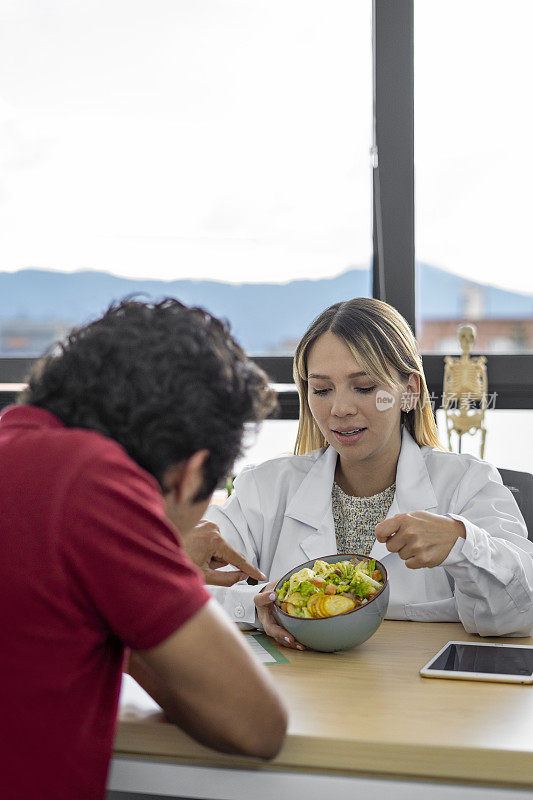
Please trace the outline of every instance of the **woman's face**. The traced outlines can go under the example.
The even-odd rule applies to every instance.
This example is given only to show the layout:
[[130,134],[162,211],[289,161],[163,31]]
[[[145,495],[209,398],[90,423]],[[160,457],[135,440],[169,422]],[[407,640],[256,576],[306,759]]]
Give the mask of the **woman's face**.
[[418,376],[411,374],[402,399],[403,391],[392,389],[388,386],[378,384],[364,372],[343,340],[331,332],[327,332],[317,339],[311,348],[308,357],[308,400],[311,412],[324,438],[339,454],[346,463],[377,459],[397,458],[400,441],[400,417],[403,404],[412,392],[418,392]]

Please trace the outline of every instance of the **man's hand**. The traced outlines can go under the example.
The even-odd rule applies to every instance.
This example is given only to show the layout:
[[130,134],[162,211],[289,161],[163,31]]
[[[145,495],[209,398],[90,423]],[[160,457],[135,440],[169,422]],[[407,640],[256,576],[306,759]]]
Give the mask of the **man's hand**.
[[[214,523],[203,520],[189,533],[181,536],[183,546],[191,559],[202,571],[207,584],[229,587],[236,583],[249,577],[262,582],[267,578],[263,573],[247,561],[244,556],[232,548],[221,536],[218,528]],[[230,564],[238,569],[229,571],[218,569]]]
[[261,623],[266,634],[275,639],[278,644],[294,649],[305,650],[304,646],[297,642],[291,634],[277,623],[273,614],[272,607],[276,597],[274,590],[277,582],[273,581],[265,586],[254,598],[258,618]]
[[408,513],[398,514],[379,523],[375,528],[376,537],[378,541],[386,543],[387,549],[391,552],[397,552],[409,569],[416,569],[440,565],[448,555],[459,537],[466,538],[466,530],[463,523],[452,518],[424,511],[416,511]]

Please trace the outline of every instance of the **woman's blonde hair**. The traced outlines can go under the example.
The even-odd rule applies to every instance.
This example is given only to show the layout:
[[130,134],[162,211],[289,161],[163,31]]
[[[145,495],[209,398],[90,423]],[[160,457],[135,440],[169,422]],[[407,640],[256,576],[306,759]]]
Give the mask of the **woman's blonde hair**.
[[[327,443],[311,413],[308,401],[307,361],[311,347],[321,335],[329,331],[344,341],[363,370],[376,382],[398,390],[405,389],[404,383],[412,372],[420,376],[420,396],[415,408],[408,412],[401,411],[402,421],[419,446],[429,446],[445,450],[439,440],[422,365],[415,338],[407,322],[397,310],[385,302],[371,298],[356,298],[351,300],[334,304],[315,319],[298,344],[294,358],[293,373],[300,400],[300,418],[294,453],[301,455],[325,446]],[[400,374],[400,384],[392,368]]]

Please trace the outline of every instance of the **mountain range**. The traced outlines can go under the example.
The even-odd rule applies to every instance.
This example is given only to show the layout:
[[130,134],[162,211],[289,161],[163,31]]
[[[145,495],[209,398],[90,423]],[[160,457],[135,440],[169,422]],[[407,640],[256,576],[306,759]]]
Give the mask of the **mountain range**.
[[[121,278],[105,272],[83,271],[69,273],[40,269],[25,269],[10,273],[0,271],[0,320],[36,321],[59,320],[72,325],[88,321],[101,313],[111,301],[133,294],[152,299],[173,296],[187,304],[201,305],[213,313],[230,321],[234,334],[247,352],[258,354],[284,351],[284,343],[298,339],[314,317],[331,304],[352,297],[370,294],[370,271],[354,268],[334,277],[315,280],[297,280],[282,284],[268,283],[249,283],[235,284],[206,280],[182,280],[170,281]],[[474,294],[477,313],[486,318],[504,318],[521,319],[533,317],[533,295],[509,291],[469,280],[428,264],[419,263],[417,273],[417,315],[424,319],[462,319],[468,314],[466,305]]]

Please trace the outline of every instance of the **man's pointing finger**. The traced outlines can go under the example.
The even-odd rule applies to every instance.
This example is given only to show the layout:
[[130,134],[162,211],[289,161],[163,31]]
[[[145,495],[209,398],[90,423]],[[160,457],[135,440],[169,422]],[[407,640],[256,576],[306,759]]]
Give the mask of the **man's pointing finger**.
[[259,581],[263,581],[267,578],[260,570],[247,561],[244,556],[229,545],[222,537],[218,537],[215,549],[212,555],[218,559],[223,560],[235,567],[247,576]]

